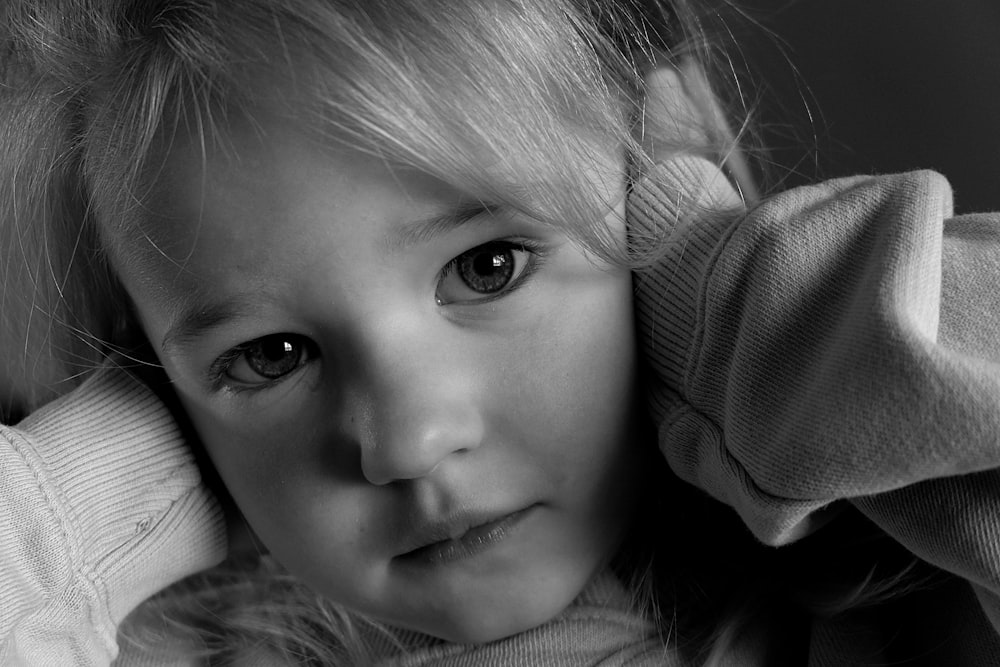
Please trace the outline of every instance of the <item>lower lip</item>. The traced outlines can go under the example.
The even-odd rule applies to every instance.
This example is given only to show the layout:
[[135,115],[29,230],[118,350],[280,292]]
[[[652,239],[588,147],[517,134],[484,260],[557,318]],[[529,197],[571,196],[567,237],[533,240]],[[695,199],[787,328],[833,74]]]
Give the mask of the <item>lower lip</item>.
[[435,565],[445,564],[464,559],[479,554],[504,541],[512,533],[535,507],[531,506],[482,525],[471,528],[459,538],[445,540],[431,544],[403,555],[402,559],[414,562],[423,562]]

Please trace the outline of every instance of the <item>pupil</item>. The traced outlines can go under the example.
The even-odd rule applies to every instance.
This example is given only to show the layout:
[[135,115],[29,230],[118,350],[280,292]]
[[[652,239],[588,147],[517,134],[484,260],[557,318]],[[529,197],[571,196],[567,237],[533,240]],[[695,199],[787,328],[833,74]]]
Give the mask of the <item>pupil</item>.
[[476,270],[483,274],[487,274],[501,268],[506,265],[506,256],[494,253],[493,254],[483,253],[477,256],[476,263]]
[[263,355],[270,361],[276,361],[280,360],[286,355],[292,352],[293,347],[291,343],[287,341],[269,340],[263,343],[262,348]]
[[475,291],[482,293],[494,293],[504,288],[513,276],[514,268],[514,259],[511,249],[486,249],[473,252],[462,258],[459,263],[459,273],[461,278],[466,285]]
[[246,361],[249,367],[256,373],[266,378],[275,379],[287,374],[295,369],[299,364],[301,353],[291,341],[278,337],[267,337],[259,341],[246,352]]

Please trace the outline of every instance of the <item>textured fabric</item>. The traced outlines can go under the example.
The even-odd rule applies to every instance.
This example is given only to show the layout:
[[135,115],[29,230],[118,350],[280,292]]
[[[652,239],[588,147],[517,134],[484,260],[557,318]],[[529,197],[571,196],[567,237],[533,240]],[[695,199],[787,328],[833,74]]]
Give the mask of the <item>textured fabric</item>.
[[[637,234],[666,237],[669,255],[651,274],[638,282],[637,309],[644,356],[653,376],[650,397],[661,450],[679,476],[733,507],[760,540],[774,546],[794,541],[820,528],[848,501],[920,558],[971,583],[983,613],[1000,629],[1000,305],[1000,215],[951,217],[951,191],[945,179],[932,172],[838,180],[781,194],[748,212],[739,212],[739,200],[715,165],[692,157],[665,164],[634,188],[628,217]],[[984,632],[963,644],[979,646],[977,661],[937,664],[1000,664],[996,633],[980,625]],[[961,611],[946,606],[927,611],[949,623]],[[813,664],[846,664],[848,656],[817,657]],[[735,215],[702,215],[729,206]]]
[[0,483],[3,505],[0,515],[0,665],[106,665],[117,655],[116,628],[129,611],[150,595],[185,576],[215,564],[225,555],[225,535],[222,517],[209,493],[200,484],[200,474],[167,409],[144,387],[124,373],[104,369],[72,393],[30,416],[16,429],[0,429]]

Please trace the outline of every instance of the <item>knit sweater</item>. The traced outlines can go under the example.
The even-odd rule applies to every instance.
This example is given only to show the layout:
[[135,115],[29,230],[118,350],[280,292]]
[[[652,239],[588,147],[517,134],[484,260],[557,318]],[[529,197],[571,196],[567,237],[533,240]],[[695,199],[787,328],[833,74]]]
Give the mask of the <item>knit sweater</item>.
[[[799,664],[815,667],[918,658],[913,664],[1000,665],[1000,478],[1000,331],[1000,215],[951,217],[951,194],[945,179],[932,173],[848,179],[790,191],[746,213],[717,168],[697,158],[681,158],[661,166],[633,187],[628,214],[633,235],[665,241],[666,253],[652,270],[636,277],[636,305],[651,408],[662,452],[678,475],[735,508],[760,541],[781,546],[821,529],[841,507],[852,505],[914,553],[947,573],[943,584],[919,598],[936,628],[923,647],[919,630],[903,628],[908,652],[885,635],[902,631],[877,613],[810,621],[793,641],[803,647]],[[222,518],[166,410],[150,392],[123,373],[105,369],[66,397],[0,433],[0,664],[108,664],[118,653],[114,630],[129,611],[158,589],[221,560],[226,548]],[[657,645],[649,626],[629,612],[624,594],[603,576],[559,618],[525,634],[476,648],[417,642],[408,656],[387,656],[385,665],[681,664],[673,650]],[[732,664],[767,665],[752,636]],[[784,639],[785,628],[760,628],[760,634]],[[118,663],[139,664],[131,654]]]

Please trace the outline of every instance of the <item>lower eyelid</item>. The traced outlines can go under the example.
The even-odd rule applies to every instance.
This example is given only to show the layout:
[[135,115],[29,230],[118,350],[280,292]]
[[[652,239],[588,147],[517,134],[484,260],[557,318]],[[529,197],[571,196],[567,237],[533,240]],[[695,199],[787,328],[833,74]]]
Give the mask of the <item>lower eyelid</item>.
[[295,378],[300,375],[311,362],[307,361],[294,370],[281,377],[263,381],[252,385],[243,383],[230,379],[224,374],[215,381],[213,388],[214,393],[222,391],[235,395],[259,393],[286,383],[295,381]]

